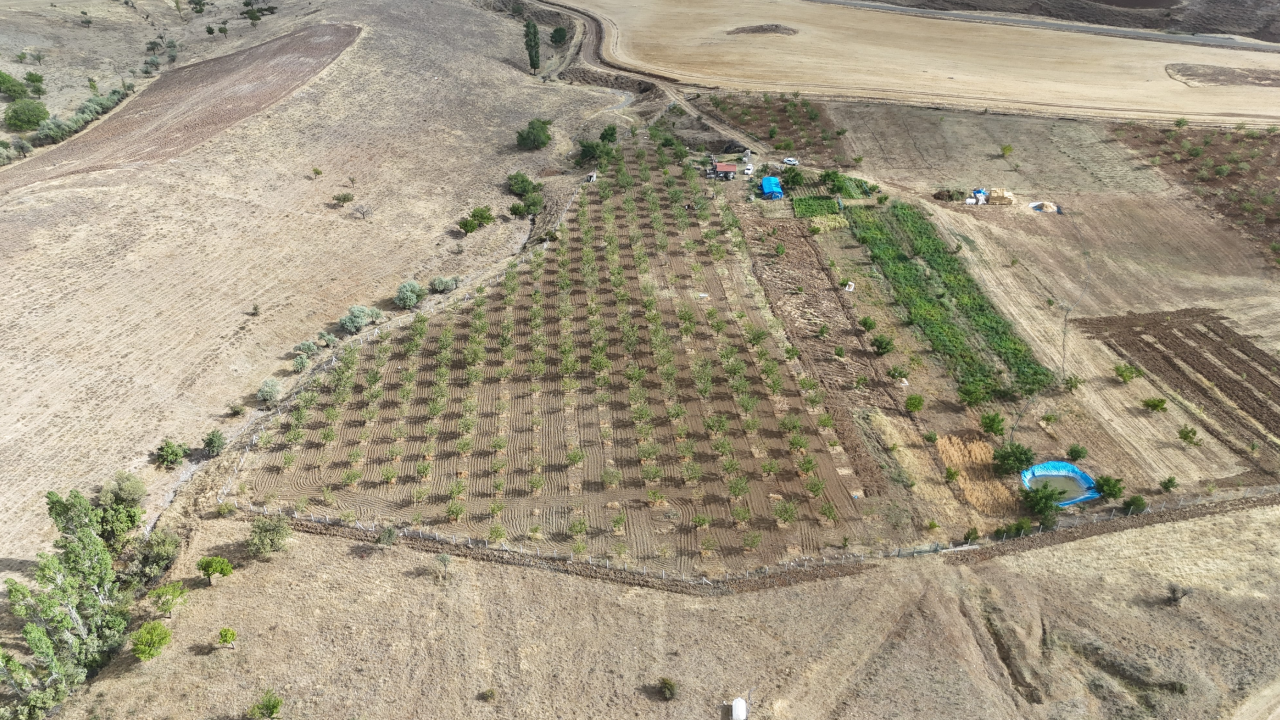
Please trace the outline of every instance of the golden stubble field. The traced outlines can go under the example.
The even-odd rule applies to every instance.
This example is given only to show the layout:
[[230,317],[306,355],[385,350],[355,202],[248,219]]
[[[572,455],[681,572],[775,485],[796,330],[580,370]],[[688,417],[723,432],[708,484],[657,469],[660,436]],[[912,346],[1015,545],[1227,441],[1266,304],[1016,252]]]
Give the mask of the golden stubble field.
[[[328,22],[360,25],[360,37],[330,65],[286,99],[236,123],[176,157],[143,158],[122,167],[16,187],[0,198],[1,295],[16,311],[1,333],[0,462],[4,466],[0,545],[15,570],[51,541],[42,496],[47,489],[92,488],[118,470],[146,470],[154,508],[182,474],[148,470],[148,454],[165,436],[194,445],[214,426],[233,437],[253,419],[229,420],[226,405],[247,400],[266,377],[284,375],[290,348],[326,329],[353,303],[383,305],[405,278],[474,274],[504,260],[526,239],[529,223],[504,218],[506,174],[556,164],[570,145],[568,132],[617,98],[601,90],[540,83],[520,70],[524,56],[519,23],[461,2],[407,5],[315,3],[282,9],[254,29],[233,25],[232,39],[201,47],[208,53],[248,47],[305,26]],[[513,132],[535,116],[556,119],[556,142],[536,154],[516,151]],[[454,255],[456,220],[476,205],[493,205],[500,221],[463,241],[464,254]],[[333,194],[349,191],[376,210],[368,221],[328,206]],[[27,8],[19,18],[41,43],[43,25],[65,22]],[[107,47],[124,54],[139,33],[144,40],[154,29],[137,17],[143,28]],[[550,178],[549,200],[563,195],[569,178]],[[204,19],[185,27],[173,11],[168,23],[203,36]],[[204,100],[213,114],[223,109],[215,93]],[[325,172],[318,180],[307,179],[314,166]],[[0,182],[22,164],[0,170]],[[92,139],[92,128],[72,143]]]
[[[240,563],[247,524],[235,521],[203,521],[173,572],[193,589],[189,603],[165,621],[175,635],[163,658],[143,665],[123,654],[69,704],[63,718],[195,718],[237,715],[268,687],[285,697],[287,717],[540,718],[717,717],[715,705],[753,689],[753,718],[985,717],[994,718],[1115,717],[1149,703],[1161,717],[1217,718],[1280,674],[1280,624],[1272,598],[1280,589],[1280,566],[1269,538],[1280,511],[1269,508],[1112,534],[957,569],[939,558],[887,561],[857,577],[724,598],[698,598],[575,579],[543,571],[454,560],[443,583],[434,556],[399,547],[384,550],[340,539],[300,536],[269,562],[247,562],[211,589],[193,570],[201,554],[225,554]],[[1190,585],[1196,592],[1178,608],[1162,602],[1168,582]],[[660,675],[681,683],[681,698],[665,704],[652,689]],[[235,651],[212,647],[221,626],[240,633]],[[490,687],[497,692],[493,704],[476,698]],[[1171,692],[1169,683],[1184,683],[1186,693]]]
[[[1131,40],[1074,33],[922,18],[793,0],[689,3],[666,0],[641,4],[612,0],[582,0],[571,4],[598,15],[606,28],[602,55],[618,64],[696,84],[730,89],[791,90],[922,104],[1072,116],[1142,117],[1165,120],[1180,116],[1211,122],[1272,124],[1278,116],[1271,89],[1260,87],[1190,87],[1168,76],[1165,65],[1183,63],[1248,68],[1280,68],[1280,55]],[[735,28],[776,23],[799,31],[795,34],[726,34]]]

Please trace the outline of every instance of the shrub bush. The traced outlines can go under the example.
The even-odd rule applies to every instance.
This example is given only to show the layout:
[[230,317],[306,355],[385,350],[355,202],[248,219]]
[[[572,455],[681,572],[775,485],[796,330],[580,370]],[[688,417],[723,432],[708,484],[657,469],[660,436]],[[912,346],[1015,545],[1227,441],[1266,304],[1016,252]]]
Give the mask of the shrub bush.
[[876,355],[882,356],[894,351],[894,341],[890,338],[884,335],[877,335],[872,340],[873,349]]
[[1148,505],[1146,500],[1140,495],[1133,495],[1124,501],[1123,506],[1129,514],[1136,514],[1145,511]]
[[219,429],[213,429],[203,438],[203,449],[208,457],[218,457],[228,444],[225,436]]
[[188,446],[178,443],[166,438],[157,450],[155,454],[158,464],[168,469],[170,469],[182,462],[189,452]]
[[257,398],[264,403],[275,403],[282,395],[283,389],[280,383],[272,377],[263,381],[257,393]]
[[351,334],[355,334],[369,324],[382,318],[382,313],[375,308],[357,305],[349,307],[348,314],[338,320],[338,325],[345,331]]
[[924,399],[920,394],[914,394],[907,397],[905,403],[905,409],[909,412],[913,413],[921,411],[923,409]]
[[397,306],[403,309],[408,309],[413,307],[419,303],[427,294],[427,290],[414,280],[407,280],[399,285],[394,301]]
[[200,559],[197,563],[197,570],[212,583],[212,579],[215,574],[221,577],[230,576],[233,572],[233,566],[227,559],[216,556],[207,556]]
[[567,29],[563,27],[555,27],[550,36],[551,43],[559,47],[567,41],[568,37]]
[[1034,463],[1034,454],[1032,450],[1018,443],[1007,443],[994,451],[993,456],[994,469],[997,475],[1007,475],[1018,473],[1031,467]]
[[1164,398],[1149,398],[1142,401],[1143,406],[1150,411],[1155,412],[1167,412],[1167,400]]
[[1106,499],[1119,499],[1123,494],[1124,489],[1123,480],[1109,476],[1101,476],[1095,479],[1095,486],[1100,495]]
[[1020,491],[1023,502],[1031,512],[1039,517],[1043,528],[1053,527],[1060,509],[1057,503],[1067,494],[1064,489],[1055,488],[1047,484],[1030,489],[1023,487]]
[[517,131],[517,145],[520,149],[529,150],[536,150],[546,147],[551,139],[549,130],[550,120],[535,119],[529,121],[526,130]]
[[251,556],[259,558],[268,557],[271,553],[280,551],[285,548],[285,543],[291,534],[291,529],[284,517],[259,517],[254,520],[246,547]]
[[159,621],[150,621],[145,623],[136,631],[129,636],[133,643],[132,651],[139,660],[145,662],[159,656],[164,648],[172,640],[172,632]]
[[995,436],[1003,436],[1005,431],[1004,426],[1005,418],[997,412],[980,415],[980,425],[983,431]]
[[252,720],[270,720],[279,716],[283,702],[281,698],[276,694],[274,690],[268,689],[261,697],[258,702],[251,707],[247,713],[248,717]]
[[658,681],[658,690],[663,699],[667,701],[673,700],[677,697],[678,691],[678,685],[673,679],[666,677],[661,677]]
[[1077,444],[1072,444],[1067,451],[1067,456],[1073,463],[1084,459],[1088,456],[1088,451],[1084,446]]
[[10,104],[6,110],[4,117],[5,123],[10,129],[18,131],[27,131],[36,129],[49,118],[49,112],[43,103],[34,100],[20,99]]

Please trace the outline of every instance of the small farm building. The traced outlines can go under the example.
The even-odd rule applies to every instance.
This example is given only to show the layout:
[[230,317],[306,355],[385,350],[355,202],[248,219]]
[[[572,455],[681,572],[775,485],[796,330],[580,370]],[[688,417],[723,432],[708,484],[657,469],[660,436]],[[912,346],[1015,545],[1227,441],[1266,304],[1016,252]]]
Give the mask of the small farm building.
[[761,184],[762,193],[765,199],[774,200],[783,198],[783,192],[779,178],[774,176],[763,177]]
[[714,172],[717,178],[723,180],[731,180],[735,178],[737,171],[737,165],[729,163],[720,163],[716,162],[714,166]]

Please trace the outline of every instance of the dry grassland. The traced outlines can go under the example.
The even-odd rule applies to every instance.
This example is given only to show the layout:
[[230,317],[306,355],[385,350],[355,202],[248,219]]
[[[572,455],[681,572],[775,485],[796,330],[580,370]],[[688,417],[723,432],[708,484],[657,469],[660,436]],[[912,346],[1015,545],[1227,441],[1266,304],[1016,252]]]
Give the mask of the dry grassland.
[[[614,0],[585,0],[574,4],[601,17],[607,30],[601,53],[611,62],[696,84],[732,89],[791,90],[922,104],[1072,116],[1163,118],[1185,116],[1195,121],[1231,123],[1241,120],[1268,125],[1279,116],[1269,89],[1256,86],[1189,87],[1166,74],[1166,64],[1186,63],[1272,70],[1280,68],[1280,55],[1216,49],[1024,28],[930,19],[791,0],[689,4],[667,0],[643,5]],[[738,26],[780,22],[799,31],[796,35],[727,34]]]
[[[227,403],[247,400],[266,376],[283,376],[289,348],[327,328],[353,303],[384,302],[404,278],[474,273],[508,257],[525,239],[529,224],[505,219],[465,240],[465,255],[453,255],[456,219],[476,205],[507,206],[504,177],[517,169],[536,174],[569,150],[568,132],[617,99],[600,89],[543,84],[527,76],[519,23],[461,2],[409,5],[315,3],[268,16],[255,31],[235,26],[227,51],[318,23],[360,23],[361,37],[320,74],[272,107],[238,122],[177,157],[27,185],[0,197],[0,255],[5,268],[0,293],[16,311],[0,335],[0,370],[7,379],[0,391],[1,543],[4,557],[26,561],[51,540],[42,497],[47,488],[91,488],[119,469],[146,469],[148,453],[166,436],[192,444],[214,426],[234,437],[253,418],[229,420]],[[556,119],[556,143],[539,153],[518,153],[513,132],[534,116]],[[330,197],[346,190],[377,210],[366,222],[328,206]],[[153,508],[182,474],[148,473]],[[218,95],[194,96],[187,104],[218,113]],[[559,177],[548,184],[550,206],[572,181]],[[35,34],[49,21],[31,11],[20,18]],[[98,128],[90,128],[65,148],[91,143]],[[0,184],[23,166],[0,169]],[[314,166],[326,173],[317,181],[306,179]],[[256,302],[262,315],[247,315]]]
[[[889,561],[860,577],[716,599],[695,598],[587,581],[566,582],[557,574],[457,560],[442,583],[434,557],[400,548],[385,550],[337,539],[301,536],[270,562],[247,562],[212,589],[192,572],[195,558],[220,552],[243,564],[240,546],[248,527],[235,521],[204,521],[174,571],[193,589],[191,601],[168,622],[175,636],[163,659],[143,665],[122,656],[68,706],[63,718],[195,718],[236,715],[269,686],[283,694],[289,717],[541,718],[644,717],[715,717],[714,705],[754,689],[753,718],[987,717],[992,718],[1118,717],[1148,702],[1161,717],[1218,718],[1280,673],[1280,627],[1272,599],[1280,589],[1280,566],[1269,538],[1280,511],[1270,508],[1108,535],[962,569],[936,559]],[[652,686],[660,675],[679,680],[683,696],[672,704],[657,700]],[[1197,590],[1180,608],[1162,602],[1167,582],[1182,582]],[[212,647],[217,629],[230,626],[240,633],[236,651]],[[497,690],[493,705],[475,698],[488,687]],[[1161,684],[1184,682],[1185,695]]]

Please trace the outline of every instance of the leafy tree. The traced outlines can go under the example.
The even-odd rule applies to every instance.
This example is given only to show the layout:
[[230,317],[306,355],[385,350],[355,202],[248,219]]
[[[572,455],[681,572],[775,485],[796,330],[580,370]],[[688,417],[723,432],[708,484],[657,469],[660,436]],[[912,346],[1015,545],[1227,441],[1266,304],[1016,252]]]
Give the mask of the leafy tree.
[[1178,482],[1175,476],[1168,476],[1165,480],[1161,481],[1160,486],[1164,492],[1171,492],[1178,487]]
[[787,501],[783,501],[776,504],[774,508],[774,516],[783,523],[792,523],[798,518],[798,510],[794,502]]
[[259,558],[267,558],[271,553],[284,550],[286,540],[291,536],[291,529],[284,517],[259,517],[254,520],[246,547],[251,556]]
[[164,647],[168,645],[172,638],[171,631],[159,621],[150,621],[145,623],[136,631],[129,636],[133,643],[132,651],[139,660],[144,662],[159,656]]
[[600,141],[606,143],[617,143],[617,126],[611,123],[602,130],[599,136]]
[[231,628],[223,628],[219,630],[218,640],[218,644],[231,647],[231,649],[235,649],[235,642],[238,636],[237,632]]
[[579,140],[579,153],[575,161],[575,165],[582,166],[591,162],[598,162],[602,164],[608,164],[616,154],[613,146],[601,141]]
[[1069,447],[1067,454],[1068,458],[1073,462],[1077,462],[1087,457],[1089,451],[1083,446],[1078,444],[1074,444]]
[[218,457],[228,444],[224,434],[219,429],[213,429],[203,438],[203,448],[207,456],[212,457]]
[[567,41],[568,37],[567,29],[563,27],[557,27],[553,29],[550,38],[552,43],[557,46],[562,46]]
[[467,235],[468,235],[480,229],[481,225],[479,222],[470,217],[466,217],[459,221],[458,224],[459,228]]
[[535,183],[525,174],[521,172],[517,172],[507,176],[508,189],[511,193],[519,197],[523,198],[532,193],[539,192],[543,186],[541,183]]
[[279,717],[283,702],[279,695],[272,689],[268,689],[263,694],[257,703],[250,707],[247,714],[251,720],[268,720]]
[[994,469],[997,475],[1006,475],[1018,473],[1031,467],[1034,463],[1034,454],[1032,450],[1018,443],[1007,443],[994,451],[993,456]]
[[187,590],[181,581],[175,581],[159,586],[148,593],[148,597],[156,601],[157,610],[167,615],[171,615],[174,609],[186,601]]
[[227,559],[217,556],[206,556],[197,561],[197,569],[212,585],[214,576],[224,577],[229,576],[233,573],[233,568],[231,563]]
[[470,214],[470,218],[475,221],[481,226],[492,224],[495,220],[490,206],[481,206],[473,209]]
[[49,112],[42,102],[26,99],[19,99],[10,104],[6,110],[4,117],[5,123],[9,128],[19,131],[27,131],[36,129],[43,122],[49,118]]
[[782,185],[786,188],[793,188],[802,186],[805,181],[803,174],[799,169],[793,166],[787,166],[782,171],[780,177]]
[[549,144],[551,137],[549,130],[551,120],[534,119],[529,121],[525,130],[517,131],[517,147],[524,150],[535,150],[544,148]]
[[12,76],[6,73],[0,72],[0,94],[8,95],[15,103],[22,100],[28,96],[28,90],[24,84]]
[[355,197],[352,193],[340,193],[333,196],[333,201],[338,207],[342,207],[349,203],[354,201]]
[[396,295],[394,299],[395,304],[403,309],[408,309],[414,307],[428,294],[428,290],[413,280],[407,280],[398,286]]
[[872,340],[873,349],[877,356],[882,356],[894,351],[894,340],[884,335],[876,335]]
[[167,438],[165,438],[155,454],[158,464],[168,469],[170,469],[181,463],[189,453],[189,448],[185,445],[177,443]]
[[527,20],[525,26],[525,46],[528,56],[530,66],[533,71],[540,70],[540,46],[539,31],[536,23],[532,20]]
[[280,383],[272,377],[263,381],[257,393],[257,397],[260,401],[270,404],[276,402],[282,395],[283,389]]
[[1047,484],[1030,489],[1023,487],[1020,492],[1024,503],[1032,513],[1039,517],[1042,527],[1052,527],[1060,510],[1059,503],[1066,493],[1065,489],[1055,488]]
[[1123,495],[1124,489],[1123,480],[1109,476],[1101,476],[1095,479],[1095,487],[1101,496],[1106,499],[1118,499]]
[[907,397],[905,401],[905,408],[908,412],[915,413],[921,411],[924,405],[924,398],[918,394],[914,394]]

